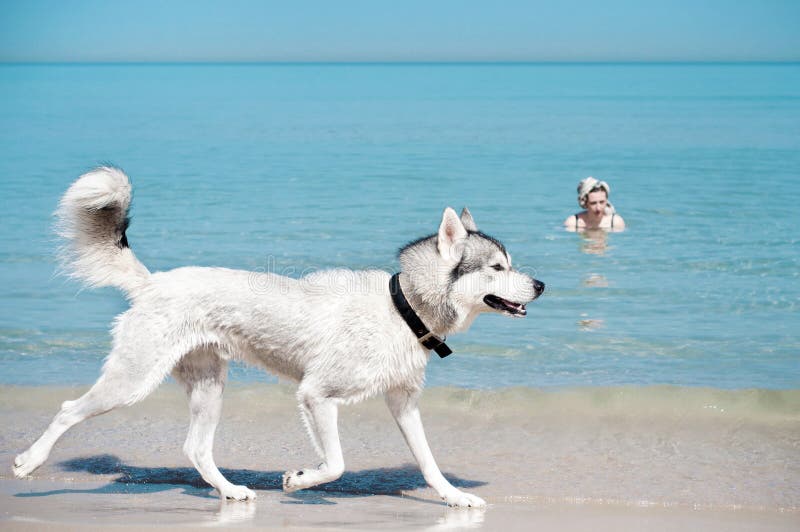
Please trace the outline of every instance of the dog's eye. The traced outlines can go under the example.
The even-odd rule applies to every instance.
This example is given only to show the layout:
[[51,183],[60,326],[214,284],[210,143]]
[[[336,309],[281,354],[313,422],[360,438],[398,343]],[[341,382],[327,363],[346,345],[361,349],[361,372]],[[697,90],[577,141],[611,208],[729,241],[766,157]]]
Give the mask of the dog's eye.
[[503,266],[499,264],[496,264],[491,266],[495,271],[503,271],[504,269],[504,267]]

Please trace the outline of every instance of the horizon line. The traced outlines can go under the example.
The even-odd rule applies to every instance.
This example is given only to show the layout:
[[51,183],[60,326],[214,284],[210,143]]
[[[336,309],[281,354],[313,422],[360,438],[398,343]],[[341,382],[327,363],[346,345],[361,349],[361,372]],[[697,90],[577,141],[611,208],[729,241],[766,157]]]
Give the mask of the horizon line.
[[0,60],[0,65],[148,65],[313,65],[690,65],[694,64],[701,65],[785,65],[800,64],[800,58],[781,60],[682,60],[678,59],[672,60],[100,60],[96,61],[84,60],[20,60]]

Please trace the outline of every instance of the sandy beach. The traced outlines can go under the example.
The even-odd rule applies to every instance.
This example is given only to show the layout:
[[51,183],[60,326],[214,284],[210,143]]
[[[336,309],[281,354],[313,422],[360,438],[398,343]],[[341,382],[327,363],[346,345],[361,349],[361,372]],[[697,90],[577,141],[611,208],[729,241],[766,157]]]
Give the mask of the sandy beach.
[[[441,468],[454,485],[487,499],[487,511],[447,509],[425,484],[387,410],[379,399],[342,409],[340,428],[347,469],[342,479],[313,491],[284,494],[279,487],[284,469],[306,466],[317,461],[296,414],[292,386],[266,385],[229,386],[215,448],[216,462],[232,481],[253,487],[259,495],[255,503],[221,503],[180,452],[187,422],[185,401],[176,384],[166,384],[143,403],[89,420],[66,434],[45,464],[28,479],[14,480],[10,467],[14,456],[36,438],[63,400],[77,396],[84,388],[0,387],[0,459],[5,466],[0,474],[0,528],[17,530],[70,529],[121,527],[171,528],[205,526],[335,530],[350,529],[437,530],[467,528],[528,530],[534,527],[566,529],[617,529],[794,530],[800,525],[797,447],[800,431],[796,417],[783,415],[747,417],[749,406],[726,416],[709,408],[671,413],[653,400],[638,410],[618,409],[619,389],[601,401],[568,391],[520,397],[521,391],[487,392],[432,388],[422,406],[429,439]],[[721,397],[718,402],[730,410],[732,399]]]

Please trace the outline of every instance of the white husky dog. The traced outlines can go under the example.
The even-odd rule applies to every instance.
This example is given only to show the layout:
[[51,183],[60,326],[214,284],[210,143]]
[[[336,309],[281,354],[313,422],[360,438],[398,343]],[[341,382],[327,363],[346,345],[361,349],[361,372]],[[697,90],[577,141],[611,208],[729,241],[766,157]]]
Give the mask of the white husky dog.
[[478,231],[468,210],[459,217],[451,208],[445,209],[438,233],[406,245],[399,253],[402,272],[394,277],[383,271],[324,270],[300,279],[220,268],[188,267],[151,274],[130,250],[126,236],[131,190],[127,176],[119,169],[102,166],[80,177],[62,197],[58,211],[60,233],[67,241],[62,258],[71,275],[91,286],[117,286],[125,292],[132,306],[116,318],[113,328],[113,345],[97,382],[79,399],[65,402],[42,436],[13,462],[14,475],[24,478],[42,464],[61,435],[77,423],[120,406],[133,404],[149,395],[169,373],[187,389],[192,419],[183,450],[204,479],[224,498],[242,500],[256,498],[253,490],[230,483],[213,463],[212,450],[229,360],[242,360],[299,383],[297,398],[311,439],[323,462],[319,467],[285,472],[282,487],[287,492],[308,488],[340,478],[345,468],[337,428],[338,406],[382,393],[426,480],[448,505],[467,507],[485,506],[484,500],[453,487],[441,473],[428,446],[417,406],[431,349],[447,349],[438,337],[467,329],[478,313],[494,311],[511,316],[525,316],[525,305],[543,292],[544,284],[511,268],[511,259],[502,244]]

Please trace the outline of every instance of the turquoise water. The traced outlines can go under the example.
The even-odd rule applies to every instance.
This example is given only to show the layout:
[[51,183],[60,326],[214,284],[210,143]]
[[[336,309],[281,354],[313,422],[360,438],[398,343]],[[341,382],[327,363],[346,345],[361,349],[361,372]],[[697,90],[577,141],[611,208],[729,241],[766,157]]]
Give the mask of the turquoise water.
[[[69,182],[98,162],[114,162],[133,178],[135,197],[129,239],[139,258],[153,271],[191,264],[251,269],[268,268],[291,275],[328,267],[397,269],[396,250],[408,241],[436,230],[443,207],[468,205],[482,230],[504,241],[516,264],[547,284],[547,294],[531,305],[525,321],[483,315],[469,332],[449,339],[456,355],[430,363],[428,384],[475,388],[657,385],[781,389],[800,389],[800,251],[797,229],[800,188],[800,65],[262,65],[0,66],[0,384],[81,384],[94,382],[109,344],[108,325],[126,302],[114,289],[91,291],[55,276],[51,214]],[[590,174],[611,183],[613,201],[629,229],[600,240],[562,231],[561,221],[576,210],[576,183]],[[237,366],[231,376],[238,381],[269,380],[261,371]]]

